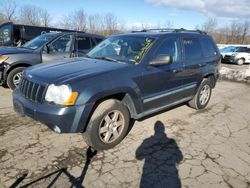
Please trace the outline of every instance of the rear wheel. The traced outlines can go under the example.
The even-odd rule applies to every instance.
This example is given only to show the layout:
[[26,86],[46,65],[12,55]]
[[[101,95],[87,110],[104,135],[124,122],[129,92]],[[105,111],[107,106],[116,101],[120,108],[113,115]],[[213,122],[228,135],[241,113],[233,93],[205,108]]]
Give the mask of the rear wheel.
[[245,62],[245,60],[243,59],[239,59],[237,62],[238,65],[243,65]]
[[103,150],[111,148],[115,146],[121,142],[125,136],[128,130],[130,118],[129,112],[126,106],[119,101],[114,99],[110,99],[105,101],[104,101],[98,105],[93,114],[90,120],[85,133],[84,134],[84,138],[86,143],[97,150]]
[[192,100],[188,103],[190,107],[191,107],[198,110],[203,109],[206,107],[210,99],[212,91],[212,84],[210,79],[209,78],[207,79],[203,79],[203,80],[200,85],[198,89],[196,94]]
[[18,86],[21,80],[21,79],[23,72],[23,70],[27,67],[19,67],[15,68],[12,70],[11,71],[8,75],[7,78],[7,84],[9,87],[10,88],[13,90]]

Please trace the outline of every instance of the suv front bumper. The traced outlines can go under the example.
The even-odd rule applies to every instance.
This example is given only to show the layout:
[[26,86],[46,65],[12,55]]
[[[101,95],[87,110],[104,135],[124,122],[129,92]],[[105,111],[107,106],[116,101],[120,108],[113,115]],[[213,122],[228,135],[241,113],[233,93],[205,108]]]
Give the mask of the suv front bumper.
[[13,106],[15,111],[22,116],[26,115],[37,121],[39,121],[48,126],[49,128],[58,133],[75,133],[84,131],[90,109],[88,105],[76,106],[65,107],[47,103],[46,102],[42,103],[36,103],[29,100],[22,96],[17,88],[13,93]]

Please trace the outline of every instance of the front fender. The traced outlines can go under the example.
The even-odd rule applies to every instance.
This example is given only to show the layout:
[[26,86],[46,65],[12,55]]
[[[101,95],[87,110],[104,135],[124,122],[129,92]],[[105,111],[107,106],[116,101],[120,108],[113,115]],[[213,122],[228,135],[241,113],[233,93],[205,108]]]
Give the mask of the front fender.
[[32,65],[28,62],[15,62],[11,64],[7,63],[4,63],[3,76],[3,81],[5,82],[9,73],[10,73],[10,71],[17,67],[28,67]]
[[[141,95],[140,91],[138,88],[137,84],[131,80],[123,79],[121,78],[117,79],[113,79],[106,77],[102,79],[102,78],[90,80],[85,80],[84,83],[79,84],[73,88],[73,90],[80,91],[79,93],[80,93],[76,102],[77,105],[94,104],[98,101],[107,98],[111,97],[118,94],[122,94],[129,97],[133,103],[134,108],[136,113],[140,113],[142,110],[142,102],[140,97]],[[127,99],[127,103],[129,103]]]

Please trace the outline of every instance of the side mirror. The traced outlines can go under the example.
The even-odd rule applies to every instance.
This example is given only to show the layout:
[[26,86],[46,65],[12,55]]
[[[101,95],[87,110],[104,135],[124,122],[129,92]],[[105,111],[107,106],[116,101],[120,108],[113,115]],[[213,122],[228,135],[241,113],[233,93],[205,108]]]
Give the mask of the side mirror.
[[158,56],[148,64],[151,66],[157,66],[166,65],[172,63],[172,57],[168,55],[160,55]]

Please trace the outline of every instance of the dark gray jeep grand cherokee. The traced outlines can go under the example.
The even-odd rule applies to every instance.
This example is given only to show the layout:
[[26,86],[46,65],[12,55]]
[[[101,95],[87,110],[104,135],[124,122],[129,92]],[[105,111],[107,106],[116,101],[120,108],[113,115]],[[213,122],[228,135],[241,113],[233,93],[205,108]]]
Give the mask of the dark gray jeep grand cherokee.
[[128,130],[130,119],[139,119],[166,109],[175,105],[188,103],[192,107],[196,109],[202,109],[206,107],[210,99],[212,90],[215,86],[218,75],[218,69],[220,62],[220,54],[212,38],[202,31],[190,31],[182,29],[172,30],[160,30],[146,30],[113,36],[105,40],[88,53],[87,57],[69,62],[34,66],[25,70],[20,84],[13,94],[14,111],[26,115],[45,124],[56,132],[61,133],[74,133],[79,132],[83,133],[87,144],[98,150],[110,149],[121,142]]

